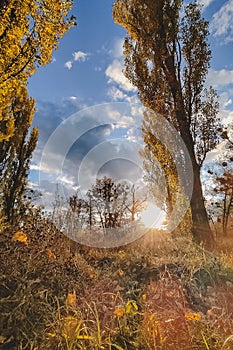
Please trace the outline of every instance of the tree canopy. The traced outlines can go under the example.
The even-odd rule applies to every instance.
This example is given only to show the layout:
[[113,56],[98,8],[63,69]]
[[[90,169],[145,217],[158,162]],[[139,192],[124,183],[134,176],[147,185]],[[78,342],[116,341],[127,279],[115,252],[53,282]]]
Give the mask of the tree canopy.
[[2,126],[0,132],[0,141],[4,139],[8,139],[14,134],[14,118],[9,111],[11,101],[14,95],[14,91],[21,85],[26,85],[29,77],[41,66],[45,65],[52,60],[52,51],[58,47],[59,41],[62,37],[75,22],[73,17],[68,17],[69,10],[72,8],[72,0],[58,1],[53,0],[47,1],[0,0],[0,4],[0,105],[0,125]]
[[3,212],[9,222],[12,223],[18,220],[20,212],[22,216],[23,204],[23,196],[25,192],[27,183],[27,178],[32,154],[36,146],[38,135],[38,128],[32,128],[31,132],[30,130],[35,110],[35,99],[29,98],[26,87],[20,87],[14,93],[14,97],[9,107],[14,120],[14,124],[17,131],[9,140],[0,141],[0,186],[1,194],[0,196]]

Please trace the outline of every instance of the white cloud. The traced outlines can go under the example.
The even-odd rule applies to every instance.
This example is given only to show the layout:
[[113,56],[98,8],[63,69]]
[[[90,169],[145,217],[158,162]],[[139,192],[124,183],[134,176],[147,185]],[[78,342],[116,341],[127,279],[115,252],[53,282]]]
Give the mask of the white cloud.
[[128,96],[127,94],[126,94],[121,90],[114,86],[115,87],[111,87],[108,91],[108,96],[114,101],[122,100],[126,100]]
[[200,0],[198,1],[202,6],[203,4],[203,7],[204,9],[208,7],[211,3],[215,1],[216,0]]
[[64,66],[68,69],[70,70],[72,68],[73,64],[75,61],[80,62],[85,62],[88,58],[89,54],[81,51],[77,51],[72,54],[73,58],[73,60],[70,60],[66,62]]
[[105,72],[106,76],[109,78],[108,83],[114,83],[118,84],[120,88],[126,91],[136,91],[136,89],[124,75],[122,71],[124,66],[122,61],[118,59],[115,59],[107,68]]
[[230,123],[232,122],[233,118],[233,111],[230,111],[225,109],[221,111],[222,120],[224,125],[226,126]]
[[74,101],[78,99],[77,98],[76,96],[70,96],[69,99]]
[[76,51],[78,52],[75,52],[72,54],[74,58],[74,61],[83,62],[85,62],[87,59],[89,55],[90,54],[80,51]]
[[215,87],[226,86],[232,84],[233,84],[233,70],[228,70],[224,69],[218,70],[210,69],[207,78],[207,84]]
[[226,142],[224,141],[220,143],[219,143],[214,150],[210,151],[207,155],[205,160],[205,164],[207,164],[207,163],[216,161],[221,155],[223,155],[226,150]]
[[224,107],[226,107],[232,104],[232,99],[231,98],[229,99],[226,101],[225,100]]
[[213,34],[215,37],[220,36],[225,36],[225,40],[223,41],[228,42],[233,41],[233,0],[228,0],[220,9],[219,11],[214,14],[213,19],[210,25],[210,30]]
[[126,39],[122,38],[117,38],[119,39],[116,39],[114,44],[113,49],[111,52],[114,58],[119,58],[123,57],[123,50],[124,40]]
[[69,177],[70,176],[67,176],[63,174],[64,175],[59,175],[56,180],[58,184],[59,182],[60,184],[60,182],[64,184],[69,187],[73,188],[74,184],[74,179]]
[[72,61],[67,61],[64,66],[69,70],[72,68]]
[[118,124],[116,127],[116,125],[113,127],[120,128],[129,128],[133,125],[138,122],[139,124],[141,121],[142,116],[141,114],[137,115],[136,116],[135,114],[133,119],[131,111],[133,107],[129,106],[130,107],[129,111],[125,112],[122,111],[111,107],[112,106],[106,106],[106,114],[111,121]]

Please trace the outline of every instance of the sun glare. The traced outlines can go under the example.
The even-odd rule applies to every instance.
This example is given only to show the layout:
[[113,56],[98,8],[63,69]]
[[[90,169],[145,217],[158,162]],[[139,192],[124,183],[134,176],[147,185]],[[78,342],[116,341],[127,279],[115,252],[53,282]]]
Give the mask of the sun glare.
[[162,229],[161,228],[161,227],[165,219],[165,215],[164,211],[163,211],[152,203],[148,203],[147,207],[145,209],[141,214],[141,220],[145,226],[152,228]]

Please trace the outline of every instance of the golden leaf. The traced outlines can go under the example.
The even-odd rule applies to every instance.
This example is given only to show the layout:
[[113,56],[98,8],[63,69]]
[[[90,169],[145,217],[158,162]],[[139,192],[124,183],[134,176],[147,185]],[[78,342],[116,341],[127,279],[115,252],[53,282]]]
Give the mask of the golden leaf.
[[47,248],[46,250],[47,256],[51,259],[55,260],[56,259],[56,255],[50,250],[52,249]]
[[22,231],[17,231],[12,238],[12,241],[18,241],[23,243],[27,245],[28,244],[27,239],[27,235]]
[[125,309],[126,314],[130,314],[129,313],[133,315],[137,314],[138,312],[137,313],[138,309],[138,306],[136,302],[137,301],[132,300],[128,300],[126,304]]

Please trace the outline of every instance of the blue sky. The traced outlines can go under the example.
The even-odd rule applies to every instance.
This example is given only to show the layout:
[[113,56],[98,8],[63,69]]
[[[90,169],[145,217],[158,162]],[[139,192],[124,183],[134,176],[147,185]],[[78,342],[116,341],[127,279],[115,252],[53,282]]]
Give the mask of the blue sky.
[[[112,0],[80,0],[75,3],[72,13],[77,17],[78,26],[71,29],[61,41],[58,50],[54,52],[53,61],[44,68],[40,69],[29,81],[29,94],[37,100],[37,110],[33,124],[39,128],[40,134],[38,145],[33,157],[30,179],[36,185],[49,195],[55,191],[56,184],[61,182],[69,193],[77,189],[81,181],[85,191],[97,175],[104,173],[117,179],[126,179],[131,182],[141,184],[142,170],[142,162],[138,156],[138,151],[143,145],[140,137],[141,109],[136,96],[136,90],[122,74],[123,63],[122,46],[125,34],[124,30],[113,22],[112,15]],[[232,58],[233,48],[233,0],[202,0],[203,7],[203,15],[210,23],[210,41],[212,52],[211,68],[207,80],[207,84],[212,84],[217,90],[220,96],[220,112],[225,124],[233,119],[233,62]],[[222,149],[219,145],[216,154]],[[82,170],[80,175],[80,166]]]

